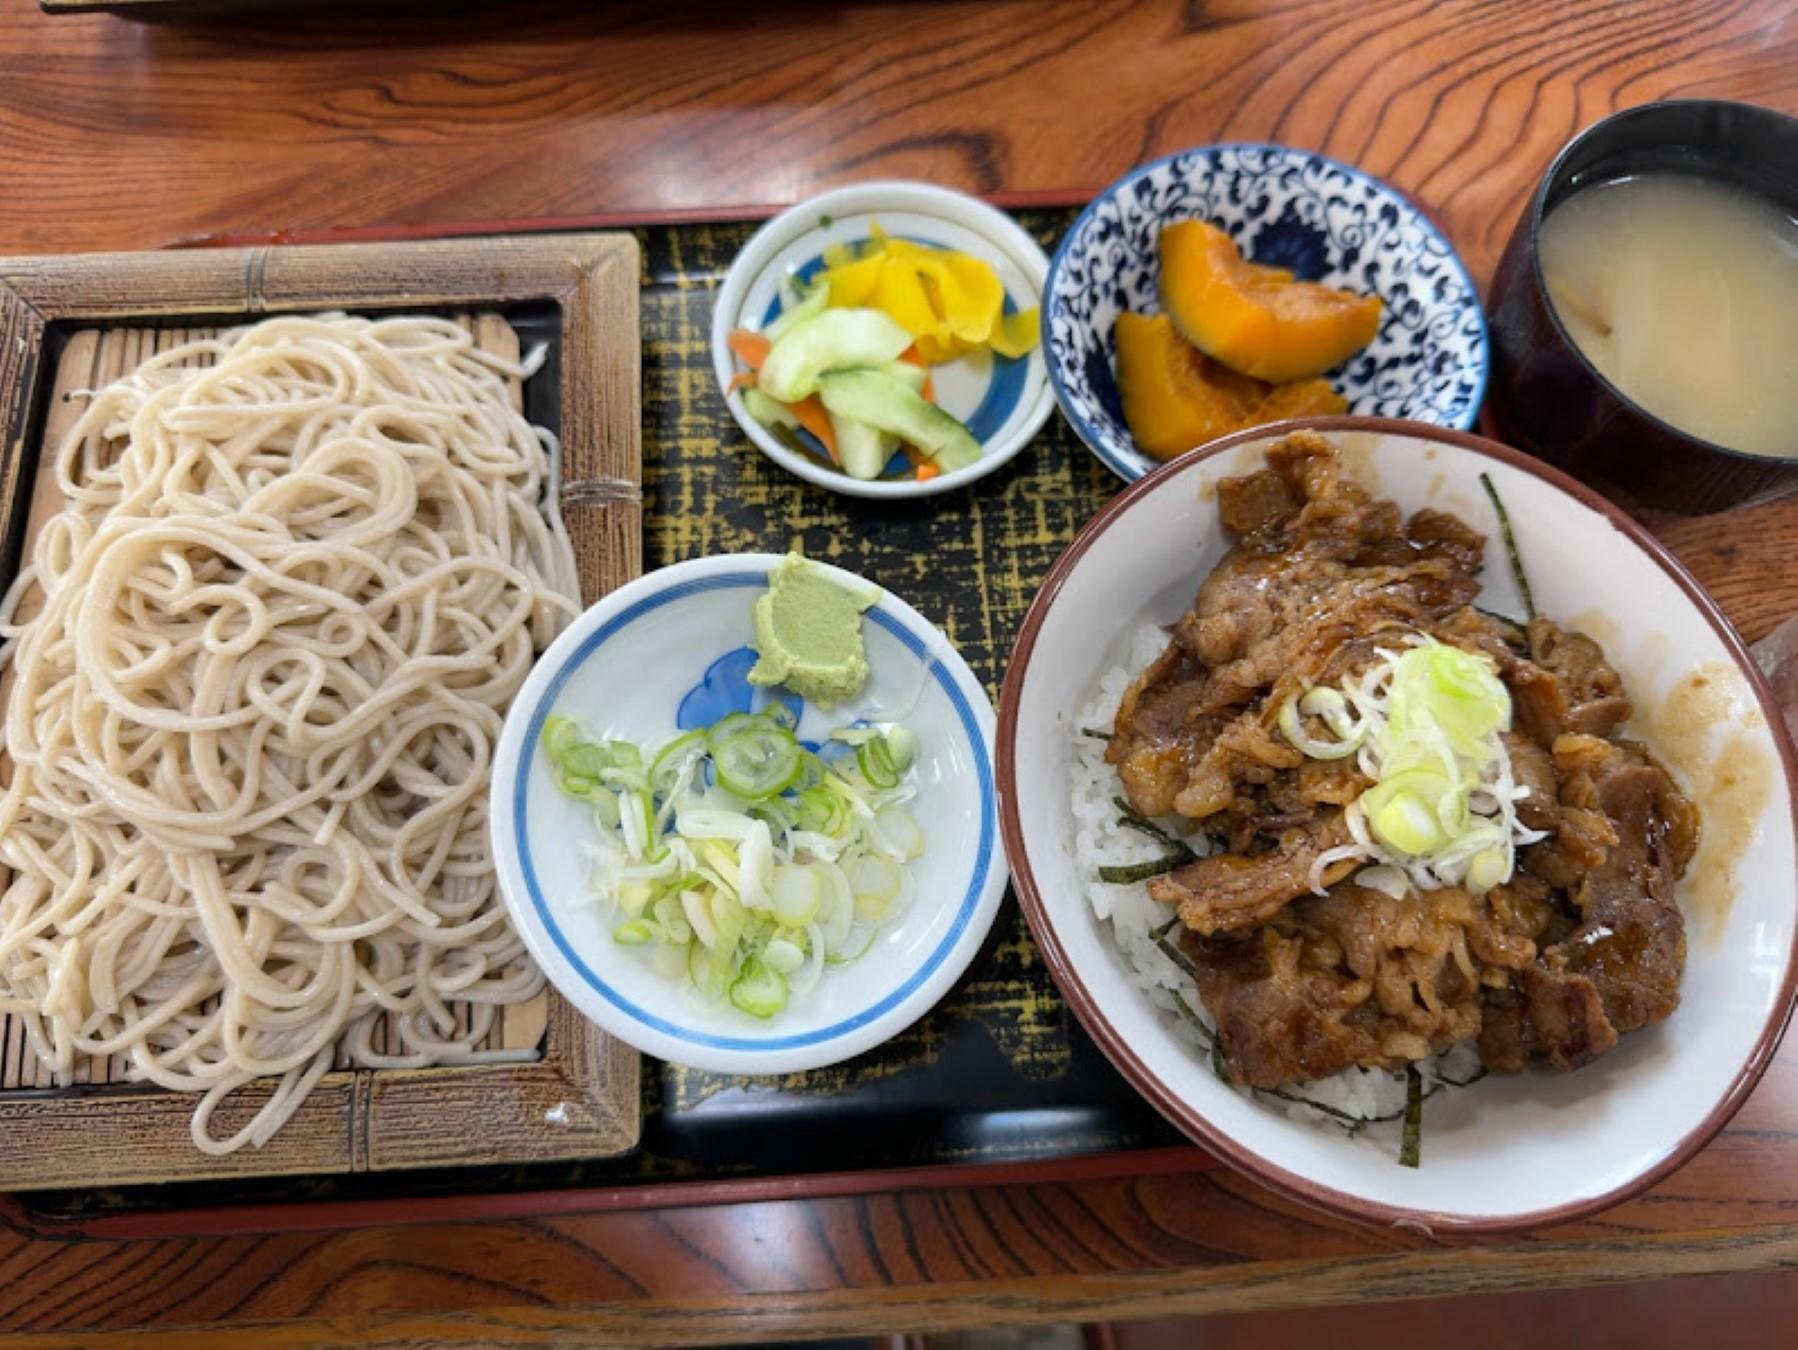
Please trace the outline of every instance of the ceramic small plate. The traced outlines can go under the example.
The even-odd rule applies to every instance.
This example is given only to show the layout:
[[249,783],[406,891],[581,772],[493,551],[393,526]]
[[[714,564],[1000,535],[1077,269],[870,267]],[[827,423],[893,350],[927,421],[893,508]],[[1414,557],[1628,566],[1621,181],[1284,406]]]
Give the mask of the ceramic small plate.
[[1440,1231],[1534,1229],[1590,1213],[1645,1188],[1699,1150],[1745,1099],[1776,1050],[1794,996],[1795,879],[1793,761],[1780,713],[1734,630],[1689,574],[1637,524],[1596,494],[1520,452],[1462,433],[1397,422],[1343,417],[1306,422],[1344,445],[1348,473],[1408,512],[1427,507],[1454,512],[1487,536],[1481,605],[1504,614],[1524,611],[1480,477],[1489,474],[1508,510],[1538,611],[1598,636],[1638,711],[1627,733],[1645,739],[1680,778],[1704,815],[1706,839],[1679,889],[1689,947],[1679,1009],[1661,1024],[1626,1034],[1616,1049],[1576,1073],[1495,1074],[1425,1104],[1421,1167],[1397,1165],[1395,1141],[1290,1119],[1279,1103],[1226,1085],[1175,1022],[1132,982],[1124,959],[1088,899],[1092,878],[1076,863],[1070,778],[1081,710],[1097,696],[1100,673],[1125,662],[1142,627],[1177,620],[1230,543],[1218,524],[1217,481],[1262,467],[1264,449],[1284,432],[1248,431],[1164,467],[1109,502],[1055,565],[1025,619],[1007,673],[1001,708],[999,766],[1006,844],[1023,910],[1054,977],[1081,1021],[1123,1074],[1179,1127],[1233,1165],[1296,1198],[1374,1222]]
[[1328,376],[1355,414],[1410,419],[1463,430],[1474,426],[1488,377],[1489,343],[1476,289],[1457,253],[1433,223],[1398,190],[1368,174],[1313,152],[1264,143],[1201,146],[1134,169],[1093,199],[1064,237],[1051,264],[1044,299],[1044,337],[1055,396],[1075,432],[1119,477],[1132,482],[1159,462],[1137,448],[1125,423],[1115,376],[1115,323],[1119,312],[1159,313],[1157,239],[1164,224],[1201,218],[1225,229],[1253,262],[1290,269],[1296,276],[1382,298],[1385,312],[1373,343]]
[[[512,920],[556,989],[585,1015],[625,1042],[659,1058],[718,1072],[765,1074],[794,1072],[839,1062],[890,1038],[929,1011],[967,967],[988,934],[1009,878],[1000,843],[992,761],[993,711],[980,683],[937,628],[903,601],[884,591],[862,623],[872,676],[858,699],[825,712],[787,692],[750,686],[752,606],[779,556],[742,553],[692,561],[658,570],[613,592],[578,618],[539,659],[506,719],[493,770],[490,810],[499,878]],[[900,719],[918,735],[917,798],[906,807],[926,832],[926,852],[912,866],[917,898],[858,961],[827,970],[815,989],[769,1020],[759,1019],[653,972],[643,949],[617,946],[609,936],[616,914],[592,900],[581,842],[595,830],[586,807],[558,792],[539,744],[544,720],[551,712],[576,717],[594,730],[651,747],[735,711],[753,711],[776,697],[800,715],[796,734],[812,741],[858,717]],[[868,584],[832,568],[845,583]]]
[[731,379],[740,369],[726,339],[734,328],[761,329],[778,316],[796,284],[808,281],[823,269],[823,251],[829,243],[856,244],[867,241],[876,222],[886,234],[969,254],[992,264],[1006,292],[1006,313],[1037,307],[1049,268],[1047,258],[1032,238],[1005,214],[965,194],[921,183],[877,182],[826,192],[786,211],[763,226],[741,250],[725,277],[714,306],[711,342],[715,373],[736,422],[765,454],[798,476],[836,491],[863,497],[913,497],[953,490],[992,473],[1024,448],[1045,423],[1055,403],[1041,347],[1016,360],[978,351],[931,369],[937,403],[966,424],[984,449],[979,462],[923,482],[895,475],[911,471],[903,455],[896,455],[881,479],[859,480],[831,466],[820,445],[815,455],[792,450],[748,414],[739,393],[728,392]]

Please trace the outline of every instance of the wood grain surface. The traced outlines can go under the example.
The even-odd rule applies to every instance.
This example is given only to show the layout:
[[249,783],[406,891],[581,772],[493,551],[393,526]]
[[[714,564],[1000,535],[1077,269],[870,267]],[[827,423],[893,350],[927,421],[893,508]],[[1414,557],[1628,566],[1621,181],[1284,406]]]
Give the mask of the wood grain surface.
[[[350,15],[292,27],[147,27],[105,18],[43,18],[15,0],[0,22],[0,253],[142,247],[226,233],[695,211],[788,202],[824,185],[886,174],[925,177],[990,194],[1089,192],[1139,160],[1205,140],[1271,138],[1326,151],[1395,181],[1435,209],[1482,284],[1546,160],[1574,131],[1613,108],[1668,95],[1738,97],[1798,113],[1798,17],[1788,0],[1571,3],[1566,0],[1204,0],[701,4],[489,5],[434,18]],[[1655,1191],[1595,1219],[1516,1241],[1449,1247],[1418,1235],[1363,1230],[1300,1210],[1221,1170],[1031,1186],[956,1187],[875,1196],[230,1237],[72,1242],[0,1233],[0,1328],[47,1334],[41,1344],[92,1345],[100,1331],[160,1327],[158,1344],[228,1344],[253,1326],[265,1343],[672,1343],[1329,1303],[1798,1264],[1798,1053],[1788,1047],[1727,1133]],[[1798,607],[1798,502],[1664,530],[1751,639]]]

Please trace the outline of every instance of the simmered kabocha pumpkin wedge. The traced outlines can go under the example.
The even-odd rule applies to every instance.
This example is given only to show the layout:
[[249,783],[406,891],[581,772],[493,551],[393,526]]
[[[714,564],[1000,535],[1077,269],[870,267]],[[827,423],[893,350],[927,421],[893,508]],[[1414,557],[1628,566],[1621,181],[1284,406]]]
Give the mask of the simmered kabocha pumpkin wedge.
[[1273,386],[1232,371],[1208,358],[1180,336],[1166,314],[1149,317],[1126,312],[1117,316],[1117,375],[1127,423],[1139,448],[1158,459],[1168,459],[1231,432],[1287,417],[1342,412],[1347,404],[1323,379]]
[[1245,261],[1226,232],[1204,221],[1187,221],[1165,227],[1159,237],[1161,302],[1180,333],[1207,355],[1240,373],[1277,384],[1319,376],[1369,344],[1378,330],[1381,300],[1293,279],[1289,272]]

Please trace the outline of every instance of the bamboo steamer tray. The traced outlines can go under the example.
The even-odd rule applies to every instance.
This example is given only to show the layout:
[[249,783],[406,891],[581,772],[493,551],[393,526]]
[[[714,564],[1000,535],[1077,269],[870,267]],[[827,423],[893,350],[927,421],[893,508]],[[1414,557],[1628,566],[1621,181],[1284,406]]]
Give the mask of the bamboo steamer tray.
[[[9,582],[29,555],[36,529],[64,503],[52,474],[38,472],[84,407],[84,395],[160,351],[272,313],[340,310],[358,313],[426,312],[454,316],[484,348],[516,360],[522,344],[549,348],[543,368],[512,391],[527,416],[559,433],[563,448],[561,507],[575,547],[583,599],[587,604],[641,572],[641,478],[637,243],[625,234],[0,259],[0,424],[7,429],[0,464],[0,574]],[[637,1052],[605,1035],[547,988],[531,1002],[503,1009],[483,1045],[529,1053],[525,1062],[405,1070],[352,1068],[341,1061],[269,1143],[213,1158],[192,1146],[188,1122],[198,1096],[125,1080],[123,1063],[109,1058],[80,1062],[71,1087],[58,1087],[28,1047],[20,1020],[0,1017],[0,1191],[535,1162],[609,1156],[634,1147],[641,1127]],[[233,1094],[217,1111],[213,1132],[227,1135],[250,1117],[272,1087],[254,1083]]]

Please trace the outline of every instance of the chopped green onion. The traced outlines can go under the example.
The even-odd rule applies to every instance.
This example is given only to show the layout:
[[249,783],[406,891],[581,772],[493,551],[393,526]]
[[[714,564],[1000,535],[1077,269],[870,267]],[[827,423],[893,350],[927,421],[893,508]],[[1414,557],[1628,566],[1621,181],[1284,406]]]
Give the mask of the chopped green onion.
[[656,940],[656,930],[649,924],[640,920],[632,920],[615,927],[612,932],[613,940],[619,944],[628,946],[645,945]]
[[824,860],[816,860],[807,865],[819,878],[821,888],[819,917],[825,948],[832,953],[840,952],[855,922],[855,911],[853,889],[847,874],[836,862]]
[[875,826],[882,838],[901,853],[907,861],[915,860],[924,853],[925,841],[923,830],[911,815],[898,807],[885,807],[876,813]]
[[782,976],[791,975],[806,963],[806,950],[789,939],[776,937],[770,940],[762,951],[762,960],[770,970]]
[[802,927],[815,919],[822,907],[824,896],[824,883],[815,864],[798,865],[788,863],[775,866],[769,888],[770,910],[781,923],[790,927]]
[[705,896],[698,890],[688,889],[680,893],[680,905],[698,943],[708,949],[717,945],[719,931],[713,921]]
[[901,725],[893,725],[887,731],[884,738],[895,767],[901,773],[908,769],[915,760],[918,748],[917,738],[909,729]]
[[887,738],[883,736],[870,740],[857,747],[856,754],[857,767],[868,783],[878,789],[885,790],[898,786],[901,770],[894,757]]
[[1438,769],[1430,764],[1386,777],[1362,794],[1360,800],[1362,812],[1377,837],[1399,853],[1416,856],[1432,853],[1447,841],[1447,833],[1435,807],[1444,795],[1454,790]]
[[[1362,738],[1362,728],[1351,737],[1345,737],[1334,742],[1318,741],[1306,732],[1300,719],[1302,699],[1290,699],[1278,710],[1278,725],[1286,740],[1297,749],[1311,758],[1329,760],[1345,758],[1355,753]],[[1308,700],[1317,691],[1313,690],[1304,697]]]
[[655,893],[655,885],[651,880],[640,878],[632,878],[620,882],[617,896],[619,907],[632,916],[640,914],[650,903]]
[[707,739],[719,785],[749,802],[766,798],[787,789],[798,778],[801,767],[801,748],[789,729],[768,719],[735,714],[707,732]]
[[849,822],[849,810],[839,794],[821,785],[801,790],[797,795],[795,806],[795,824],[801,829],[833,837],[841,835]]
[[656,922],[672,943],[684,944],[693,938],[692,929],[686,918],[680,893],[676,890],[662,894],[654,901],[650,908]]
[[817,787],[823,783],[829,771],[822,759],[814,751],[802,750],[799,774],[790,786],[790,790],[796,793],[801,793]]
[[674,821],[676,833],[689,840],[712,840],[739,841],[746,837],[755,823],[752,818],[739,812],[712,807],[693,807],[678,813]]
[[1511,866],[1503,851],[1497,848],[1487,848],[1474,855],[1467,872],[1466,887],[1472,894],[1483,895],[1507,879]]
[[759,909],[766,907],[775,861],[771,831],[765,821],[751,820],[751,827],[740,845],[737,879],[737,894],[747,907]]
[[693,730],[673,739],[661,748],[652,761],[648,773],[649,786],[660,795],[671,791],[681,769],[690,758],[705,753],[705,734],[703,730]]
[[856,915],[866,922],[877,924],[883,920],[900,893],[903,885],[903,873],[898,865],[884,855],[870,854],[857,859],[848,871],[854,894]]
[[[1540,837],[1522,826],[1514,807],[1519,796],[1503,737],[1512,724],[1510,693],[1487,655],[1415,634],[1400,651],[1378,651],[1376,661],[1342,680],[1340,688],[1314,688],[1280,708],[1279,723],[1288,740],[1313,759],[1341,759],[1353,752],[1358,770],[1374,782],[1349,805],[1345,818],[1353,842],[1329,853],[1329,862],[1362,859],[1399,869],[1417,890],[1458,885],[1480,893],[1510,878],[1515,847]],[[1340,740],[1325,743],[1310,736],[1300,717],[1319,717]],[[1323,891],[1326,868],[1312,868],[1311,886]]]
[[842,952],[834,953],[826,957],[827,964],[838,965],[848,964],[861,958],[873,945],[876,936],[872,929],[868,929],[860,946],[854,952]]
[[918,753],[915,737],[901,725],[848,729],[841,738],[857,747],[857,767],[833,767],[796,740],[796,714],[782,702],[755,713],[731,713],[712,726],[674,736],[648,756],[634,743],[588,737],[572,718],[546,717],[541,742],[554,779],[568,796],[591,803],[600,840],[592,873],[594,889],[620,911],[611,936],[618,945],[650,948],[646,958],[658,975],[685,979],[708,998],[725,999],[755,1016],[774,1016],[793,996],[810,992],[827,964],[844,964],[868,950],[877,929],[909,905],[916,887],[905,865],[925,849],[923,830],[898,804],[912,794],[894,792]]
[[770,1018],[784,1008],[787,1002],[787,984],[782,974],[768,967],[762,959],[752,955],[745,960],[741,972],[731,985],[729,995],[731,1003],[742,1011],[761,1018]]

